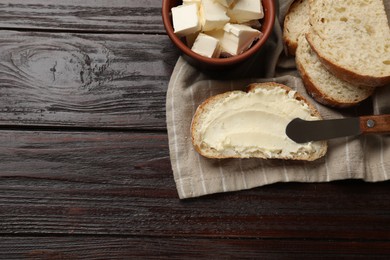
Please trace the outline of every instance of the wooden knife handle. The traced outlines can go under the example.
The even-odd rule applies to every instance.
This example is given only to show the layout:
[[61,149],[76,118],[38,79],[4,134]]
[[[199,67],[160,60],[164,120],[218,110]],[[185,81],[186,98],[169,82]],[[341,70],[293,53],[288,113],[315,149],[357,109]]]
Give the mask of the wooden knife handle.
[[360,117],[360,128],[363,134],[374,133],[390,133],[390,114],[386,114],[388,115],[380,115],[364,116]]

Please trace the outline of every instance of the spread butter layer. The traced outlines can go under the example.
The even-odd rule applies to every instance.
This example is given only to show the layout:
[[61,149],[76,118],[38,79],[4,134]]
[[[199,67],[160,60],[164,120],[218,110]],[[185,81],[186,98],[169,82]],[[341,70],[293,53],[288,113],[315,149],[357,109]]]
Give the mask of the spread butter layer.
[[203,143],[212,148],[218,151],[234,151],[238,153],[248,153],[260,151],[270,158],[273,152],[286,156],[293,154],[306,153],[314,153],[316,149],[314,143],[299,144],[289,139],[285,133],[286,125],[293,119],[297,117],[307,120],[318,120],[318,117],[311,115],[311,111],[307,104],[294,98],[295,91],[291,91],[286,96],[286,90],[280,88],[268,89],[262,89],[258,88],[253,92],[246,93],[238,91],[234,92],[214,106],[204,119],[201,129],[200,128]]

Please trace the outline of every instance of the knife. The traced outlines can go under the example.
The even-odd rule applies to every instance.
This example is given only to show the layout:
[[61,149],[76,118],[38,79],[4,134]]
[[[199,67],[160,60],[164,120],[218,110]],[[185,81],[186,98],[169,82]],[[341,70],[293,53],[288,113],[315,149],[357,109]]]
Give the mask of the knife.
[[349,136],[354,136],[362,134],[377,133],[390,133],[390,114],[384,115],[376,115],[356,117],[338,119],[324,120],[306,121],[302,119],[298,118],[293,119],[286,127],[286,134],[289,138],[298,143],[304,143],[312,141],[317,141]]

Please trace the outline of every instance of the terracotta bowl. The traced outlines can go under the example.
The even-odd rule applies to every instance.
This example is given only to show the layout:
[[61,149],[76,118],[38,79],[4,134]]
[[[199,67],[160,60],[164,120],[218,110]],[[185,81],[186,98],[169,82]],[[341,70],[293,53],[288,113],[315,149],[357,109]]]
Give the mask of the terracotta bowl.
[[177,48],[188,58],[197,65],[212,68],[223,68],[241,63],[247,60],[260,50],[269,37],[273,29],[275,17],[275,7],[274,0],[262,0],[264,12],[264,18],[259,20],[261,24],[261,31],[263,35],[250,49],[239,55],[226,58],[210,58],[202,56],[194,52],[186,45],[184,40],[175,35],[172,22],[171,8],[182,4],[182,1],[178,0],[162,0],[162,18],[167,34]]

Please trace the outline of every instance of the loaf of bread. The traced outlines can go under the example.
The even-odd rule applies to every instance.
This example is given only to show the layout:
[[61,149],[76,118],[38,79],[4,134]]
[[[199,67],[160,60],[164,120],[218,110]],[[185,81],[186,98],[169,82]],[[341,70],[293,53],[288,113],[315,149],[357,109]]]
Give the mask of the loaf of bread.
[[317,54],[321,61],[331,73],[344,80],[357,85],[363,85],[373,87],[386,85],[390,83],[390,30],[389,25],[384,7],[383,0],[310,0],[310,22],[311,26],[307,38],[312,48]]
[[303,34],[299,39],[295,57],[297,68],[302,78],[305,87],[308,93],[318,102],[328,106],[341,108],[353,106],[357,104],[371,96],[375,88],[358,86],[351,84],[336,77],[327,70],[320,61],[317,55],[311,48]]
[[294,55],[296,51],[298,43],[298,38],[302,35],[308,32],[310,27],[309,20],[309,0],[295,0],[291,5],[286,15],[284,20],[283,33],[283,40],[287,48],[289,54]]
[[285,130],[288,123],[298,117],[307,120],[317,120],[321,119],[319,112],[303,97],[295,91],[284,85],[272,82],[266,83],[256,83],[249,85],[248,92],[234,91],[224,93],[209,98],[198,107],[192,120],[191,132],[193,145],[200,154],[209,158],[252,158],[275,159],[304,160],[311,161],[322,157],[327,152],[327,143],[323,141],[298,144],[287,137]]

